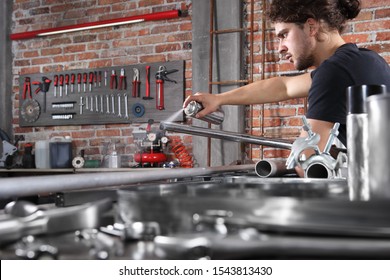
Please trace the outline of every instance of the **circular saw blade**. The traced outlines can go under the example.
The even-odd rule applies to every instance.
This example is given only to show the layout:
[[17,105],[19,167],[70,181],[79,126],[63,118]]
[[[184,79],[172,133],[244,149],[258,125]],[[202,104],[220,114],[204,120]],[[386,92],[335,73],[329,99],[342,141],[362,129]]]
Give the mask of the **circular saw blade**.
[[41,109],[40,108],[39,104],[36,100],[32,99],[28,99],[24,101],[21,107],[21,115],[23,119],[27,122],[31,123],[36,121],[39,118]]

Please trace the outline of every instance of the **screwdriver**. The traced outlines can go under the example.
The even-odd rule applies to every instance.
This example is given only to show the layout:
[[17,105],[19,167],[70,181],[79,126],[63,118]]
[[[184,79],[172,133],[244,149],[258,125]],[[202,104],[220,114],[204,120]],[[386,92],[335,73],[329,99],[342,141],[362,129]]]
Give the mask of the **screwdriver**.
[[58,79],[58,75],[55,75],[54,78],[54,97],[57,97],[57,93]]
[[68,73],[67,75],[66,73],[65,78],[65,95],[67,96],[68,95],[68,91],[69,79],[70,78]]
[[94,74],[95,73],[91,72],[89,74],[89,90],[91,93],[92,89],[92,85],[94,78]]
[[63,87],[64,79],[64,75],[60,75],[59,78],[60,95],[61,98],[62,96]]
[[84,92],[86,92],[87,77],[87,73],[83,73],[83,80]]
[[78,90],[79,94],[81,91],[81,75],[82,77],[81,73],[78,73],[77,76]]
[[75,79],[75,75],[73,72],[71,75],[71,82],[70,80],[71,86],[71,93],[74,93],[74,87]]

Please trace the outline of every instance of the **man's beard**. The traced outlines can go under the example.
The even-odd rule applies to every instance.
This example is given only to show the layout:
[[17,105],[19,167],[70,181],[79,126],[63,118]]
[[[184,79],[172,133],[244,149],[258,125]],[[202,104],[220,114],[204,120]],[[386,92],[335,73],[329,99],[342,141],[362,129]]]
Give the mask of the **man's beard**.
[[302,53],[301,54],[296,60],[295,67],[298,71],[306,70],[308,68],[314,65],[314,58],[310,41],[307,40],[305,44],[302,46],[305,46]]
[[305,70],[314,65],[314,57],[311,53],[310,55],[301,55],[301,56],[297,58],[295,65],[296,69],[300,71]]

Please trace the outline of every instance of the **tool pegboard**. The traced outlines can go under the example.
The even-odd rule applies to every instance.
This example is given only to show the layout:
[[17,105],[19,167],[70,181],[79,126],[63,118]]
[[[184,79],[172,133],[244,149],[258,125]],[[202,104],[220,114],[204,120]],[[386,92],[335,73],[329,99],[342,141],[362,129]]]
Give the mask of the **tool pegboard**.
[[33,74],[20,76],[20,108],[19,112],[20,126],[53,126],[68,125],[122,123],[142,123],[152,119],[156,121],[163,121],[175,115],[173,121],[183,121],[183,114],[176,114],[182,107],[184,99],[184,61],[167,62],[109,67],[105,68],[72,70],[64,72]]

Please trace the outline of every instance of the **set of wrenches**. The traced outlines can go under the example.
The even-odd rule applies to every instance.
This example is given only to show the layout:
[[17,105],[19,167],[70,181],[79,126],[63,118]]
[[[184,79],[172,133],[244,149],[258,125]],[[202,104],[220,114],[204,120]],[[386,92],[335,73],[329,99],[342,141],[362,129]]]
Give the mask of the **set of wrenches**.
[[117,94],[111,93],[113,94],[98,95],[84,96],[80,96],[80,100],[79,105],[80,109],[79,114],[82,115],[87,113],[84,111],[87,111],[95,113],[115,115],[116,117],[121,118],[129,119],[128,100],[128,93],[115,93]]

